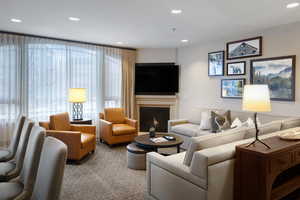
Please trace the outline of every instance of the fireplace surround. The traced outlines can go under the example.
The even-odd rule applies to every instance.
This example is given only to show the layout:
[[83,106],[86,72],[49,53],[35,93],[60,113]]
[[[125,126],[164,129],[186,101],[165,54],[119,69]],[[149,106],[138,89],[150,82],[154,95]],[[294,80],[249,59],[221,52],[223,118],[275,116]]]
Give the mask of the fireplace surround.
[[[150,108],[154,108],[153,111],[157,111],[166,112],[167,109],[169,112],[169,119],[176,119],[178,114],[178,96],[176,95],[136,95],[136,108],[137,118],[139,122],[138,124],[138,128],[139,132],[148,132],[148,127],[150,122],[146,122],[144,120],[148,121],[151,120],[152,116],[144,118],[143,115],[141,118],[141,109],[147,111],[152,109]],[[162,131],[158,126],[158,132],[167,132],[167,128],[165,126]],[[146,123],[146,127],[140,125],[144,123],[145,124]],[[164,126],[166,125],[168,124],[164,124]],[[150,115],[152,115],[151,112]],[[146,119],[149,118],[151,119]]]

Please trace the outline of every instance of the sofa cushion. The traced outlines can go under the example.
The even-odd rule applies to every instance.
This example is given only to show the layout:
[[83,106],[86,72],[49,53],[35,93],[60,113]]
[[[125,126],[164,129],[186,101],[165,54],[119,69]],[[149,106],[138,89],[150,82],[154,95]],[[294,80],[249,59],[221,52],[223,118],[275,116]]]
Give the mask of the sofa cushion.
[[81,147],[84,148],[90,145],[91,142],[92,144],[95,140],[95,136],[91,134],[85,133],[81,133]]
[[282,120],[282,124],[281,129],[283,130],[291,128],[298,127],[300,126],[300,118],[289,118],[291,119]]
[[113,135],[125,135],[132,134],[136,132],[136,128],[128,125],[126,124],[114,124],[113,123],[112,128]]
[[187,124],[182,124],[176,125],[171,127],[171,131],[181,135],[184,135],[189,137],[193,137],[198,136],[201,131],[199,128],[199,125],[190,123],[185,123]]
[[110,122],[114,124],[121,124],[125,122],[125,117],[124,110],[121,108],[106,108],[104,111],[105,120]]
[[193,157],[194,152],[198,151],[202,149],[213,147],[220,145],[225,144],[244,139],[245,134],[247,129],[245,128],[238,128],[234,129],[231,129],[218,134],[214,134],[213,136],[209,137],[203,137],[191,138],[191,143],[187,151],[186,152],[184,160],[184,164],[188,166],[190,165]]
[[50,116],[50,128],[51,130],[55,130],[70,131],[71,129],[69,117],[69,115],[66,111],[66,113],[64,113],[53,115]]
[[[259,127],[259,135],[262,135],[278,131],[282,130],[281,129],[281,127],[282,121],[280,120],[276,121],[275,121],[264,124],[263,125]],[[246,133],[244,139],[246,139],[250,138],[255,137],[256,132],[255,128],[248,128]]]

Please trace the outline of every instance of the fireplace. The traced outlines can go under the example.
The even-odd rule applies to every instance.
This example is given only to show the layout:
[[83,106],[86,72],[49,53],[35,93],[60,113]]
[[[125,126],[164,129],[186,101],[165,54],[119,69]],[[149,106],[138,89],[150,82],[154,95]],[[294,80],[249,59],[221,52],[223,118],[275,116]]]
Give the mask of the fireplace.
[[168,121],[170,118],[170,108],[168,107],[140,107],[139,113],[140,117],[139,115],[140,121],[139,119],[140,125],[139,123],[140,131],[143,132],[148,132],[150,127],[153,126],[153,122],[154,118],[158,121],[158,124],[156,128],[156,132],[167,132],[168,130]]

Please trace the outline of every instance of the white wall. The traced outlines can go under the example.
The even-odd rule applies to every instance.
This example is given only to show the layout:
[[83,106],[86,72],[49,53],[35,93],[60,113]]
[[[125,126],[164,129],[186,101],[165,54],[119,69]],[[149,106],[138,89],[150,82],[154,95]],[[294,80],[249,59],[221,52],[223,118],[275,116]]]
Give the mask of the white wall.
[[207,59],[209,52],[221,50],[225,49],[226,42],[258,36],[263,36],[263,56],[247,59],[247,72],[246,76],[240,76],[246,78],[248,84],[250,80],[250,64],[249,60],[266,57],[273,57],[289,55],[297,55],[296,68],[296,102],[272,102],[272,113],[283,115],[296,115],[300,116],[300,23],[296,23],[294,24],[286,25],[261,32],[257,32],[253,34],[242,35],[242,36],[231,38],[225,41],[221,41],[213,42],[208,44],[186,47],[178,49],[178,62],[181,66],[180,100],[179,107],[179,116],[182,118],[188,118],[196,112],[198,107],[221,108],[236,110],[241,110],[241,100],[223,99],[220,96],[220,83],[222,78],[236,78],[234,77],[208,77],[208,64]]
[[176,48],[145,48],[141,49],[138,49],[137,54],[137,63],[151,63],[172,62],[176,62]]

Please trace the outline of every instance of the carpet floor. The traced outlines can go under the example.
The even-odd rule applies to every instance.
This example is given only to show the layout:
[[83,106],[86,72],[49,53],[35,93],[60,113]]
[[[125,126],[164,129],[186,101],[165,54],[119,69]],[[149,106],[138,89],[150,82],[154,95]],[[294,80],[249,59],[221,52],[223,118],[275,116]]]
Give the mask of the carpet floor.
[[72,164],[66,165],[65,172],[61,194],[61,200],[143,200],[146,196],[146,171],[142,170],[132,170],[127,168],[126,153],[126,146],[119,146],[111,148],[104,144],[98,144],[94,154],[88,156],[80,165]]

